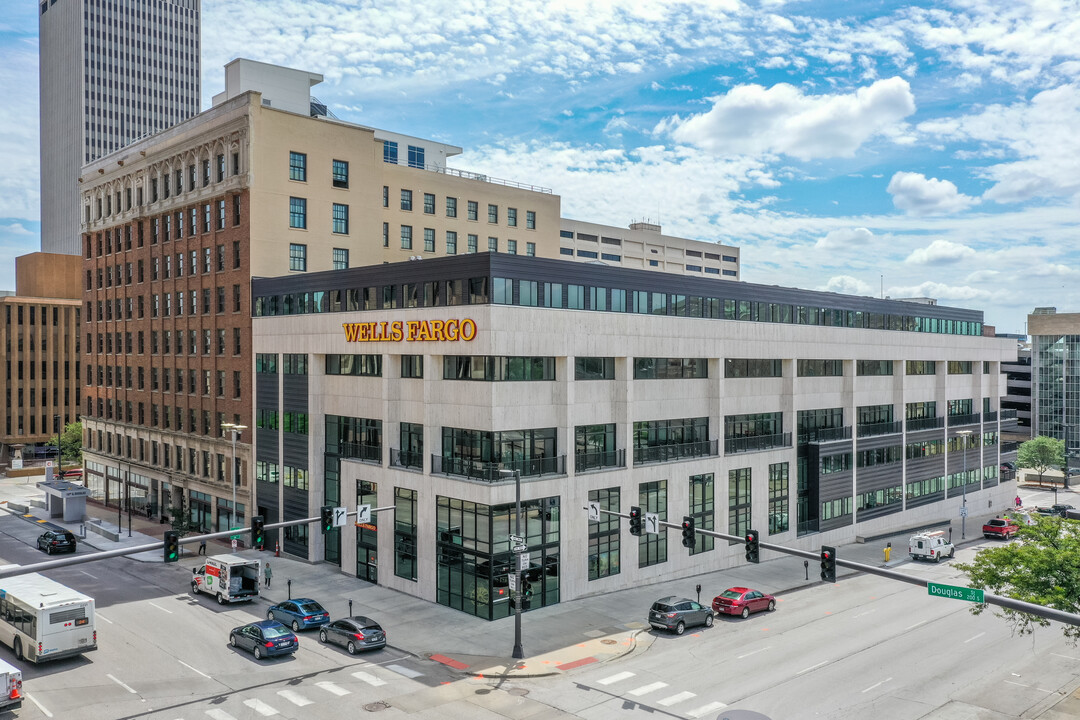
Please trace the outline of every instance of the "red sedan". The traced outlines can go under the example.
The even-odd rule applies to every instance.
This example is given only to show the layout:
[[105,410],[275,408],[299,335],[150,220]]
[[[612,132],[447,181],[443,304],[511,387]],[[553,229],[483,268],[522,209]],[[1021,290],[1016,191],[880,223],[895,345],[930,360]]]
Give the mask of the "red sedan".
[[727,590],[714,598],[712,605],[714,612],[732,615],[740,615],[744,618],[748,617],[750,613],[766,610],[771,611],[775,610],[776,602],[774,596],[763,593],[759,591],[743,587],[735,587]]

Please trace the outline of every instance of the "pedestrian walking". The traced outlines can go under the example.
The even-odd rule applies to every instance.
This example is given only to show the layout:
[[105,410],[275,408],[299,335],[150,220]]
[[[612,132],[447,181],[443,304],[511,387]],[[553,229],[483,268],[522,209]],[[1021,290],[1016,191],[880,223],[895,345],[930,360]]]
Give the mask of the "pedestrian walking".
[[206,546],[207,544],[205,539],[202,539],[199,546],[198,554],[205,556],[206,554]]
[[1022,501],[1019,495],[1017,495],[1015,499],[1015,504],[1016,508],[1020,508],[1022,505]]
[[271,586],[272,572],[269,562],[264,564],[264,573],[265,585],[268,589]]

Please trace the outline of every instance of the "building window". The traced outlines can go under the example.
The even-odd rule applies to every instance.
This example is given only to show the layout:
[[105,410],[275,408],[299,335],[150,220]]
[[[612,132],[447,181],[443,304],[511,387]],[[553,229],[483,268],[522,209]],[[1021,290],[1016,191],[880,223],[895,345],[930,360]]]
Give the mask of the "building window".
[[947,373],[951,375],[960,374],[972,374],[972,361],[947,361]]
[[488,252],[498,252],[498,237],[488,237]]
[[394,164],[398,164],[398,143],[391,141],[384,141],[384,162]]
[[289,180],[306,182],[306,153],[290,152],[289,157]]
[[616,440],[616,425],[612,423],[595,425],[584,425],[575,427],[575,471],[580,473],[595,469],[610,467],[622,467],[624,454],[618,452]]
[[290,228],[306,229],[306,198],[290,197]]
[[478,236],[470,233],[467,237],[467,253],[478,253]]
[[[694,518],[696,530],[713,530],[715,526],[714,495],[714,476],[711,472],[698,475],[694,475],[689,478],[689,515]],[[694,547],[690,548],[691,555],[714,550],[715,537],[702,534],[696,534],[696,541]]]
[[[639,484],[639,500],[638,504],[644,512],[657,514],[660,521],[667,521],[667,504],[666,479],[652,482],[643,483]],[[645,533],[639,537],[639,567],[643,568],[663,563],[667,561],[667,532],[657,534]]]
[[423,199],[424,203],[424,214],[435,214],[435,195],[430,193],[424,193]]
[[509,254],[516,255],[517,253],[517,240],[507,240],[507,251]]
[[425,151],[423,147],[408,145],[408,166],[414,168],[425,168]]
[[799,359],[797,362],[797,375],[800,377],[839,377],[843,376],[843,361],[838,359],[833,360],[827,359],[820,360],[806,359]]
[[348,269],[349,265],[349,250],[341,248],[333,248],[333,269],[338,270]]
[[348,234],[349,230],[349,205],[334,203],[332,207],[332,232],[338,234]]
[[533,242],[526,242],[526,255],[530,257],[534,257],[536,253],[536,244]]
[[[750,528],[751,516],[751,468],[741,468],[729,470],[729,512],[728,533],[736,536],[745,537]],[[740,541],[729,541],[729,544],[734,544]]]
[[535,217],[536,215],[534,211],[526,211],[526,229],[535,229]]
[[634,358],[634,379],[677,379],[688,378],[692,379],[708,377],[706,358]]
[[908,360],[905,364],[905,370],[907,375],[936,375],[936,361],[916,360]]
[[389,245],[389,223],[384,222],[382,227],[382,231],[383,247],[388,249]]
[[387,208],[389,207],[389,186],[382,186],[382,207]]
[[382,355],[374,354],[327,354],[325,358],[325,375],[343,375],[367,377],[382,377]]
[[787,462],[769,464],[769,535],[782,533],[789,530],[789,475]]
[[405,488],[395,487],[394,508],[394,575],[413,581],[417,581],[417,491]]
[[307,266],[306,258],[307,248],[305,244],[295,244],[290,244],[290,271],[307,271]]
[[401,210],[408,211],[412,210],[412,190],[401,189],[400,194],[400,206]]
[[446,216],[449,218],[457,218],[457,197],[446,197]]
[[423,379],[423,355],[403,355],[401,358],[401,377],[409,379]]
[[517,226],[517,208],[507,208],[507,220],[508,226],[513,227]]
[[614,357],[575,357],[575,380],[611,380],[615,379],[614,365]]
[[453,255],[457,253],[457,233],[454,231],[446,231],[446,254]]
[[488,223],[498,223],[498,206],[494,204],[488,204]]
[[862,376],[889,376],[893,375],[893,361],[889,360],[856,360],[856,367],[857,375]]
[[478,202],[469,200],[471,201],[467,201],[467,220],[474,221],[478,220]]
[[[588,577],[589,581],[619,574],[620,570],[620,519],[618,515],[601,513],[599,522],[589,522]],[[588,498],[589,502],[598,502],[602,511],[607,510],[615,513],[620,512],[620,488],[614,487],[589,492]]]
[[435,230],[432,228],[424,228],[424,251],[435,253]]
[[349,184],[349,165],[347,161],[332,160],[332,181],[333,187],[342,188],[348,188]]
[[400,228],[401,249],[412,249],[412,226],[402,225]]
[[725,363],[725,378],[732,378],[782,377],[782,359],[744,359],[726,358]]

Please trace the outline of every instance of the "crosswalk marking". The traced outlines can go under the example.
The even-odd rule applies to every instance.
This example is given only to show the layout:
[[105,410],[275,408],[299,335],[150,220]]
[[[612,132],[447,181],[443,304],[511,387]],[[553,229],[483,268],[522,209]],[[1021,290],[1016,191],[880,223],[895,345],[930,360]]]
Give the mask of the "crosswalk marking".
[[387,684],[387,682],[369,673],[362,671],[352,672],[352,676],[369,684],[376,687]]
[[597,684],[602,685],[609,685],[633,677],[636,673],[626,671],[597,681]]
[[661,700],[656,703],[659,705],[667,707],[697,696],[694,692],[685,691]]
[[302,707],[314,703],[302,695],[292,690],[282,690],[277,692],[278,695],[298,706]]
[[385,668],[408,678],[414,679],[423,675],[421,672],[396,664],[386,665]]
[[214,720],[236,720],[236,718],[225,711],[216,708],[205,711],[205,714]]
[[668,684],[663,682],[655,682],[650,684],[637,688],[628,692],[629,695],[636,696],[641,696],[668,686]]
[[273,716],[278,714],[277,710],[271,706],[257,699],[250,699],[242,701],[244,705],[254,710],[261,715],[267,717]]
[[687,713],[687,715],[695,719],[703,717],[709,713],[727,706],[721,702],[714,702]]
[[327,681],[316,682],[316,686],[338,696],[343,696],[351,693],[349,690],[342,688],[331,682]]

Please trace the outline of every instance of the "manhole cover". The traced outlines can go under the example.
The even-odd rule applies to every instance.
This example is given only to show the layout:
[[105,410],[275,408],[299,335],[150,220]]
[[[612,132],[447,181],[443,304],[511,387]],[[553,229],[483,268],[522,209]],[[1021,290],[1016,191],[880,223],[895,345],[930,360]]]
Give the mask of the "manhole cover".
[[389,704],[385,702],[380,701],[367,704],[363,706],[363,710],[370,712],[376,712],[390,708]]
[[512,688],[505,691],[509,694],[516,696],[526,696],[529,692],[529,690],[524,688]]
[[602,644],[611,645],[617,644],[617,641],[612,639],[604,639],[600,641]]

